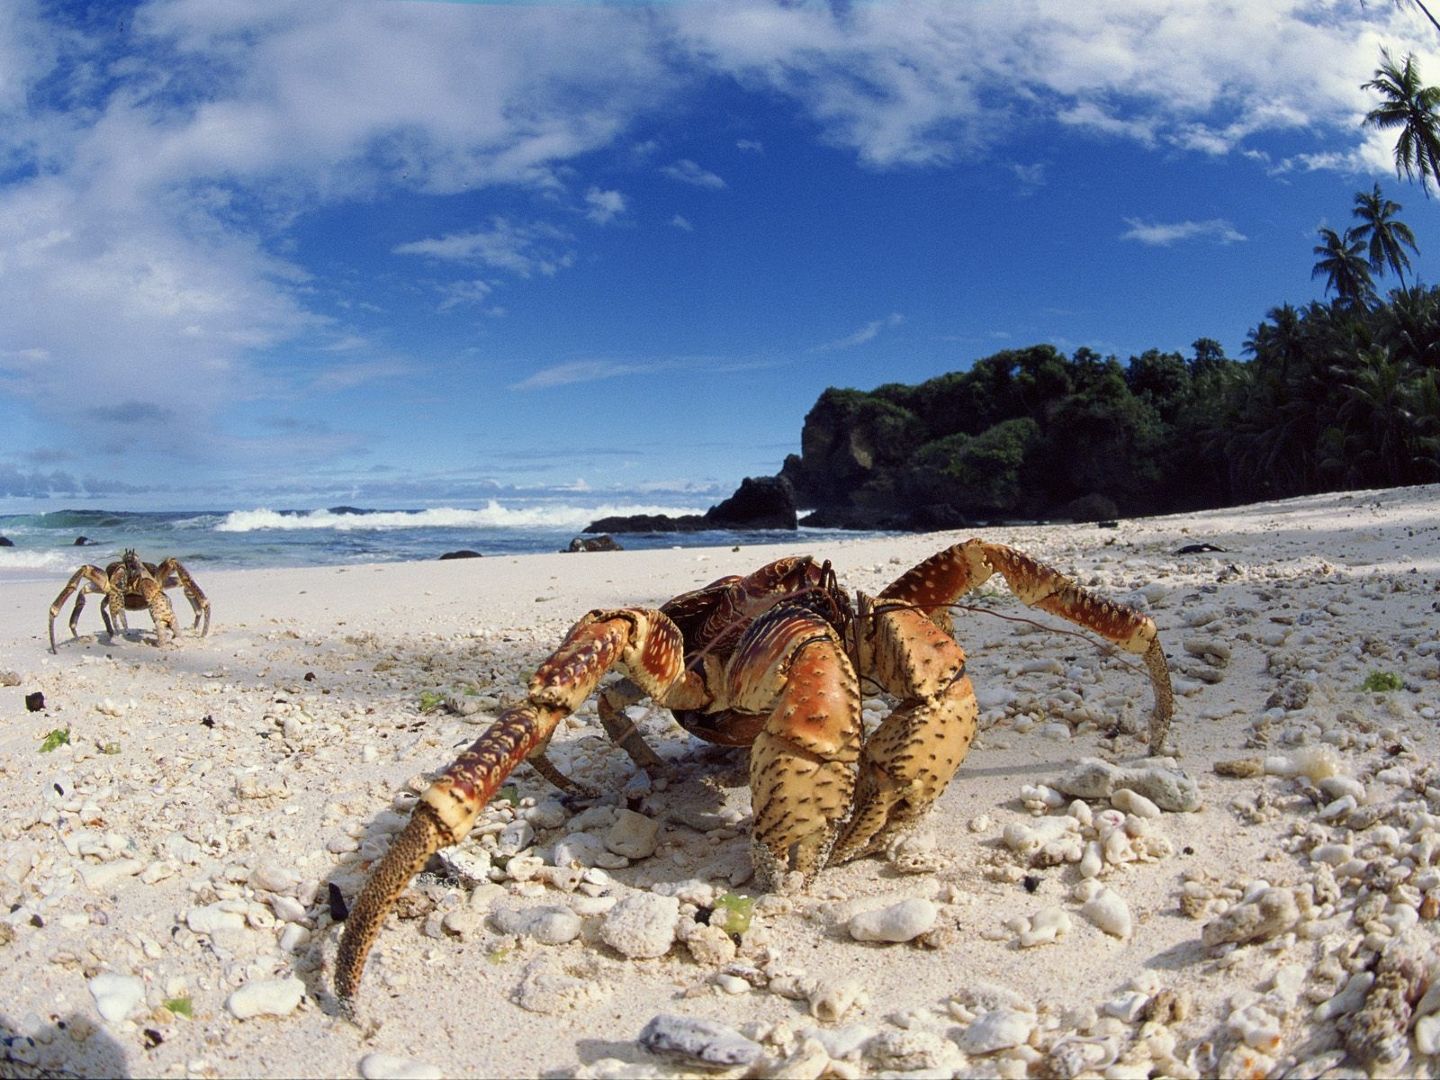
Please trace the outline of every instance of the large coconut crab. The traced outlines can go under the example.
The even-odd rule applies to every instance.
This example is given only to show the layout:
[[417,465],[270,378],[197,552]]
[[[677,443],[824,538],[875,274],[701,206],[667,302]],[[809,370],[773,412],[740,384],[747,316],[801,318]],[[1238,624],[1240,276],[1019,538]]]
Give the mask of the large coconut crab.
[[[853,605],[828,563],[805,556],[782,558],[745,577],[727,577],[654,608],[598,610],[585,614],[531,678],[526,700],[506,710],[423,794],[409,821],[374,868],[351,909],[337,955],[336,994],[347,1009],[358,990],[366,958],[388,911],[433,853],[464,838],[489,800],[517,764],[527,760],[552,782],[571,784],[543,755],[557,724],[582,704],[612,667],[628,676],[602,690],[598,712],[609,734],[643,766],[659,762],[622,711],[645,696],[670,709],[683,728],[710,742],[748,747],[753,810],[752,850],[761,888],[807,882],[819,870],[877,851],[917,822],[944,790],[965,757],[977,728],[978,707],[951,624],[951,605],[998,572],[1025,605],[1054,613],[1145,659],[1155,697],[1149,738],[1152,753],[1162,752],[1174,706],[1169,673],[1154,621],[1132,608],[1107,600],[1010,547],[974,539],[946,548],[903,574],[875,598],[859,593]],[[862,724],[862,693],[889,694],[897,706],[867,739]]]
[[78,636],[78,622],[89,592],[103,594],[101,612],[107,634],[113,636],[117,629],[129,630],[125,611],[148,609],[154,622],[157,646],[165,644],[167,631],[172,638],[176,631],[175,613],[164,590],[178,586],[182,587],[196,617],[192,629],[202,627],[201,636],[208,634],[211,604],[179,559],[170,556],[158,564],[143,562],[134,549],[126,549],[119,560],[110,563],[104,568],[87,564],[76,570],[50,607],[49,616],[50,651],[56,652],[55,619],[70,596],[78,593],[69,621],[72,637]]

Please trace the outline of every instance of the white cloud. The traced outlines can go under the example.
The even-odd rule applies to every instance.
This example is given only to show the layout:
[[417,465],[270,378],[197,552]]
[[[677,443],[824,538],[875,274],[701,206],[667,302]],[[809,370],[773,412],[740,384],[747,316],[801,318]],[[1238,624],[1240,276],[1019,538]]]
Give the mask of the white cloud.
[[756,153],[764,153],[764,148],[763,144],[760,140],[746,139],[740,139],[736,141],[736,147],[743,152]]
[[[346,201],[418,191],[436,196],[500,185],[550,193],[557,204],[609,221],[627,210],[581,172],[585,155],[615,147],[658,165],[664,139],[637,140],[636,123],[715,75],[789,102],[831,142],[874,168],[928,166],[987,151],[1027,127],[1054,123],[1171,152],[1257,155],[1256,139],[1269,132],[1303,133],[1314,147],[1271,168],[1393,171],[1386,137],[1358,126],[1373,97],[1361,89],[1385,43],[1399,56],[1413,49],[1428,80],[1440,74],[1440,42],[1407,5],[1300,0],[1230,0],[1198,6],[1155,0],[1098,0],[1082,5],[1023,0],[1010,4],[781,4],[758,0],[663,5],[409,4],[348,0],[138,1],[123,34],[71,15],[74,5],[4,0],[0,9],[0,384],[70,443],[102,446],[150,466],[229,445],[212,436],[230,404],[291,392],[276,344],[337,339],[288,243],[301,215]],[[577,259],[575,240],[546,223],[495,218],[474,229],[403,243],[396,252],[523,277],[553,274]],[[1129,237],[1152,244],[1195,237],[1228,242],[1240,236],[1225,222],[1131,223]],[[440,286],[442,306],[483,303],[494,282],[472,272]],[[725,180],[686,157],[662,168],[674,180],[720,190]]]
[[1188,6],[1162,0],[1099,0],[1081,5],[1025,0],[1002,5],[920,0],[904,4],[776,5],[760,0],[735,0],[731,3],[675,5],[671,10],[680,38],[709,69],[727,72],[746,87],[790,95],[817,122],[830,142],[853,149],[863,162],[880,167],[935,164],[990,148],[1026,121],[1054,120],[1110,136],[1208,154],[1228,153],[1259,132],[1284,130],[1356,137],[1359,119],[1372,102],[1360,87],[1376,66],[1380,44],[1417,52],[1424,70],[1440,70],[1436,36],[1407,5],[1373,4],[1358,7],[1321,0],[1236,0]]
[[[64,441],[123,455],[129,468],[177,467],[187,457],[284,453],[281,441],[226,439],[216,426],[236,403],[288,395],[293,385],[282,360],[266,353],[286,340],[320,354],[341,335],[312,305],[334,289],[312,289],[294,257],[282,257],[293,220],[315,207],[409,189],[438,194],[500,183],[559,191],[575,156],[612,144],[636,115],[682,79],[666,67],[645,19],[633,11],[315,1],[301,6],[264,0],[236,7],[199,0],[148,0],[127,11],[125,33],[31,0],[6,0],[0,11],[0,390],[21,400]],[[432,240],[429,253],[520,275],[553,273],[575,259],[567,239],[536,223],[492,222],[472,235]],[[490,283],[474,280],[450,285],[441,303],[478,302]]]
[[662,167],[661,172],[666,176],[677,181],[708,189],[716,190],[726,188],[726,182],[719,176],[703,168],[691,159],[680,159],[669,165]]
[[566,243],[572,239],[569,234],[558,228],[542,222],[516,223],[497,215],[486,228],[404,243],[393,248],[393,254],[426,256],[437,260],[489,266],[526,278],[536,275],[551,276],[561,269],[573,265],[576,256],[572,250],[557,250],[555,245]]
[[319,373],[311,382],[310,386],[314,391],[325,393],[351,389],[378,380],[403,378],[414,373],[412,367],[404,362],[392,360],[374,360],[333,366]]
[[694,232],[694,226],[690,221],[683,216],[677,213],[672,218],[669,223],[672,226],[686,232]]
[[867,343],[875,339],[884,329],[896,327],[904,323],[904,317],[898,313],[894,313],[882,319],[873,320],[853,333],[837,340],[812,347],[809,351],[813,353],[827,352],[851,348]]
[[612,190],[602,190],[592,186],[584,196],[587,205],[586,218],[597,224],[607,224],[627,209],[627,199],[621,192]]
[[511,390],[527,390],[544,389],[568,384],[595,381],[630,375],[650,373],[675,366],[675,361],[633,362],[623,362],[603,360],[582,360],[562,363],[541,369],[525,379],[511,385]]
[[475,305],[485,302],[494,289],[489,283],[481,279],[449,281],[439,286],[442,298],[437,310],[441,312],[446,312],[462,306]]
[[1133,240],[1149,246],[1168,246],[1179,241],[1198,239],[1209,239],[1217,243],[1226,244],[1244,241],[1248,239],[1224,219],[1211,219],[1203,221],[1183,221],[1166,223],[1146,222],[1133,218],[1126,218],[1126,224],[1130,227],[1119,237],[1123,240]]
[[1023,195],[1031,195],[1046,184],[1046,165],[1042,163],[1025,164],[1017,163],[1012,163],[1010,169],[1018,181],[1017,192]]

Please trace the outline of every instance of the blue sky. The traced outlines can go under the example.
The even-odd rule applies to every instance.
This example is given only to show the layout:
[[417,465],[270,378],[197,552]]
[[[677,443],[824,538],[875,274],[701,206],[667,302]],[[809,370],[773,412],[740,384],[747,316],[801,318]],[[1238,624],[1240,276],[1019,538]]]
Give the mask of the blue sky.
[[433,506],[547,497],[706,506],[798,450],[802,417],[825,386],[923,380],[998,350],[1041,342],[1120,356],[1216,337],[1233,356],[1269,307],[1323,295],[1311,272],[1317,227],[1346,227],[1354,193],[1379,181],[1419,238],[1421,278],[1440,254],[1440,207],[1395,177],[1387,139],[1360,126],[1381,48],[1415,52],[1427,81],[1440,81],[1440,37],[1404,5],[1336,2],[854,3],[479,4],[389,0],[163,0],[127,5],[8,0],[0,9],[0,512],[50,507]]

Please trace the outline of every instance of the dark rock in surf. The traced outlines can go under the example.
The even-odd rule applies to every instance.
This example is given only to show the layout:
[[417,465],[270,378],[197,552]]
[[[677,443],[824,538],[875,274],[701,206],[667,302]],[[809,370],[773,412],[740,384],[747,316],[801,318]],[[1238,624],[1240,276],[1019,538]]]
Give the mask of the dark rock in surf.
[[781,529],[792,530],[797,528],[797,515],[794,493],[789,481],[782,477],[746,477],[732,496],[709,509],[704,516],[710,528],[739,529]]
[[603,534],[593,537],[575,537],[564,551],[567,553],[584,552],[617,551],[625,549],[609,534]]
[[638,515],[605,517],[592,522],[582,530],[585,534],[608,533],[671,533],[710,530],[795,529],[797,525],[796,504],[790,482],[782,477],[745,478],[734,494],[700,515]]

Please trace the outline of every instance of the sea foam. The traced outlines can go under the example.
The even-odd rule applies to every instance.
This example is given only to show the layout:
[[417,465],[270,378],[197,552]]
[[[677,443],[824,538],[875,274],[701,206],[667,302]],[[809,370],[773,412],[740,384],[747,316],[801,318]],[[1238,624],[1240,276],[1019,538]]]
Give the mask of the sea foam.
[[411,511],[370,511],[337,513],[331,510],[316,510],[297,513],[276,511],[266,508],[231,512],[215,526],[215,531],[240,533],[262,530],[292,530],[323,529],[346,531],[436,528],[529,528],[580,529],[598,518],[617,515],[703,513],[700,509],[647,505],[608,505],[586,506],[559,504],[523,507],[507,507],[492,499],[484,508],[472,509],[442,507]]

